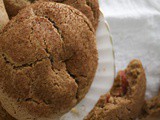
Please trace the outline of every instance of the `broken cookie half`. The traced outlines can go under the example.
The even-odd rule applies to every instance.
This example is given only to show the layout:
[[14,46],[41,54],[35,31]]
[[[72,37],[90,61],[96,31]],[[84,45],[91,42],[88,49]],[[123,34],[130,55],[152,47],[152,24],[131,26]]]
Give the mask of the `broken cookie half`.
[[100,97],[99,101],[97,103],[93,109],[84,120],[132,120],[136,119],[141,111],[142,107],[144,103],[144,100],[146,88],[146,79],[144,70],[142,65],[140,61],[138,60],[135,60],[131,61],[127,68],[124,71],[120,71],[115,79],[114,83],[110,91],[106,94]]

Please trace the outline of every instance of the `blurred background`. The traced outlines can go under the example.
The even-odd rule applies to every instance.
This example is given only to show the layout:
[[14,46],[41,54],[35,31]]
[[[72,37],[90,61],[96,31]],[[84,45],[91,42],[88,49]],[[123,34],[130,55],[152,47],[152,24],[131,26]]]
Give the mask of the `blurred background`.
[[160,86],[160,0],[99,0],[101,9],[105,17],[105,18],[109,24],[113,40],[115,52],[116,64],[116,71],[125,68],[129,61],[135,58],[139,59],[142,61],[146,71],[147,79],[147,92],[146,94],[147,98],[151,98],[153,96],[157,94],[158,89]]

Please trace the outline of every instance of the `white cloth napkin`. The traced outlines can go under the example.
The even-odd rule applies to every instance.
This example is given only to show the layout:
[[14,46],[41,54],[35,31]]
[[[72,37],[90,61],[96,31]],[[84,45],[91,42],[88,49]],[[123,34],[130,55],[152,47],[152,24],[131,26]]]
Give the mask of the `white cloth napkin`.
[[121,69],[125,68],[129,61],[135,58],[140,59],[143,63],[144,67],[146,71],[147,79],[147,91],[146,96],[147,98],[151,98],[152,96],[156,95],[160,86],[160,0],[99,0],[101,8],[105,16],[105,17],[109,24],[113,40],[115,52],[116,64],[116,69],[117,71]]

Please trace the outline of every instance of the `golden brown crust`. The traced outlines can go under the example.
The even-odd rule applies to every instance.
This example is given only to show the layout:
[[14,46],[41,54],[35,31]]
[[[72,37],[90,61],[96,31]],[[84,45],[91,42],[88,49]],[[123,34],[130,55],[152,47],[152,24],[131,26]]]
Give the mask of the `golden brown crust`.
[[93,27],[96,29],[98,25],[99,15],[100,15],[99,6],[98,0],[5,0],[5,3],[8,14],[9,14],[10,18],[16,15],[19,11],[20,10],[34,2],[38,1],[45,2],[43,1],[57,2],[66,4],[71,6],[79,10],[89,18],[89,19],[92,23]]
[[91,22],[94,28],[96,29],[98,25],[99,15],[100,15],[99,6],[98,0],[37,0],[40,1],[50,1],[57,2],[69,5],[77,9],[83,13],[83,14],[87,16],[87,17]]
[[119,72],[117,77],[116,78],[113,86],[109,93],[106,94],[102,96],[101,97],[93,109],[85,119],[86,120],[133,120],[137,118],[141,111],[144,101],[146,86],[146,82],[145,73],[141,63],[139,60],[133,60],[129,65],[125,71],[121,71]]
[[8,22],[9,21],[8,16],[5,9],[4,5],[3,0],[0,0],[0,32],[3,28]]
[[0,100],[6,111],[16,118],[21,120],[25,120],[28,118],[41,120],[49,118],[56,118],[68,111],[80,101],[85,95],[87,93],[95,74],[98,62],[98,58],[95,37],[95,32],[92,26],[86,17],[77,10],[69,6],[57,3],[50,3],[46,2],[44,3],[36,3],[24,9],[15,17],[14,17],[4,29],[2,34],[0,37],[1,42],[0,51],[0,65],[1,69],[0,76],[1,79],[0,84]]

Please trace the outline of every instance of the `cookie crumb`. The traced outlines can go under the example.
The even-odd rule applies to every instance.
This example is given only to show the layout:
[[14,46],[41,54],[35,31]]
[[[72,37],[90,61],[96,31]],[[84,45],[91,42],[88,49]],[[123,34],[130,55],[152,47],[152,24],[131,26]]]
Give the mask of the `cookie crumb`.
[[75,108],[72,108],[71,111],[73,114],[79,115],[79,111]]

